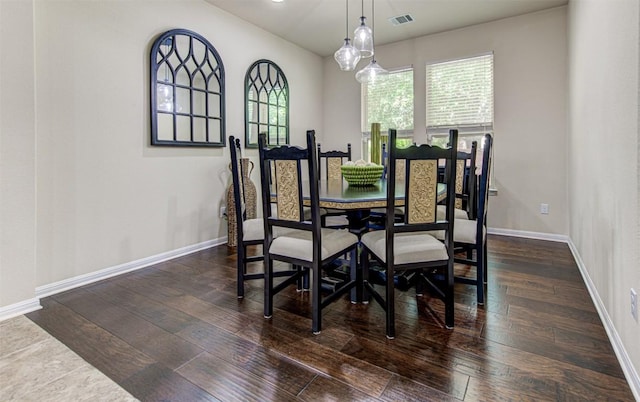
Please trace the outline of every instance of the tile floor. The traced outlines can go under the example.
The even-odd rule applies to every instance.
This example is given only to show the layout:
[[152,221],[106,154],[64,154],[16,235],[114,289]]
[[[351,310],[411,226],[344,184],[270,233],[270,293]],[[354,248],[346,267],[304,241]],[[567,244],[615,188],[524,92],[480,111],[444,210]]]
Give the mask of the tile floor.
[[137,401],[133,397],[118,385],[23,315],[0,322],[0,401]]

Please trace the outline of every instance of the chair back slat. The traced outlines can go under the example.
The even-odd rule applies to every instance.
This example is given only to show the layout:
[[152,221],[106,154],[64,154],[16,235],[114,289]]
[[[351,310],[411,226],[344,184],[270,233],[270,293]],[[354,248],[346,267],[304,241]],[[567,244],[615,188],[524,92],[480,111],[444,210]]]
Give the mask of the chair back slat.
[[344,162],[351,160],[351,146],[350,142],[347,146],[347,151],[339,151],[335,150],[324,152],[321,149],[321,144],[317,144],[318,175],[319,179],[323,179],[322,168],[323,164],[322,161],[324,158],[324,166],[326,173],[323,177],[328,180],[341,180],[342,176],[341,167]]
[[299,170],[299,161],[293,160],[276,160],[275,164],[276,192],[278,212],[278,218],[283,220],[300,221],[303,216],[301,201],[301,186]]
[[[273,227],[277,226],[312,231],[314,240],[314,254],[316,243],[321,250],[320,237],[321,228],[320,219],[319,196],[317,185],[318,181],[318,169],[315,139],[315,132],[311,130],[307,132],[307,148],[287,145],[276,146],[271,148],[267,146],[266,134],[262,133],[258,136],[262,193],[263,200],[269,200],[276,196],[277,217],[272,214],[271,202],[263,202],[263,213],[265,229],[265,246],[267,250],[273,238]],[[311,221],[305,220],[304,207],[308,204],[311,210]],[[309,182],[309,194],[303,194],[303,180]],[[308,171],[308,176],[302,173]],[[315,182],[315,186],[310,184]]]
[[405,206],[405,215],[409,224],[428,223],[435,222],[436,218],[437,192],[437,160],[409,160],[409,176],[410,180],[407,184],[407,188]]
[[336,180],[342,178],[341,165],[342,167],[342,158],[331,157],[326,159],[327,165],[327,180]]
[[[451,130],[449,144],[454,144],[447,148],[443,148],[424,144],[419,146],[413,145],[406,148],[397,148],[396,143],[396,130],[389,129],[389,170],[387,186],[387,211],[386,232],[387,240],[386,244],[388,257],[393,255],[393,239],[395,233],[415,231],[446,230],[446,241],[453,244],[453,230],[455,195],[455,185],[457,161],[457,130]],[[444,183],[447,187],[446,204],[446,216],[444,220],[437,220],[438,188],[438,167],[439,161],[444,161],[445,165]],[[394,210],[396,191],[396,186],[404,186],[405,202],[405,208],[404,221],[396,222],[394,215]],[[403,179],[398,178],[398,172],[401,167],[405,174]]]
[[[455,186],[456,194],[463,194],[464,188],[466,160],[462,159],[458,159],[456,166],[456,177]],[[463,209],[463,202],[462,198],[456,198],[455,203],[455,209]]]

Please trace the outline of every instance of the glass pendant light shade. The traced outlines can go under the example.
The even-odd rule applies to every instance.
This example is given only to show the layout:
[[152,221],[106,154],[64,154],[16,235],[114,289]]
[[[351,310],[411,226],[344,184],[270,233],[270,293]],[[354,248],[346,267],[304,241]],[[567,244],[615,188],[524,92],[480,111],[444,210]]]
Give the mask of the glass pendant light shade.
[[334,53],[334,58],[339,65],[342,71],[353,71],[361,58],[359,50],[352,46],[348,37],[346,37],[343,46]]
[[361,22],[360,26],[354,31],[354,47],[359,50],[362,58],[372,57],[374,53],[373,33],[371,29],[366,25],[366,17],[362,16],[360,18]]
[[379,65],[375,59],[372,59],[368,65],[356,73],[355,77],[358,82],[363,83],[373,82],[377,77],[381,76],[388,75],[388,71],[383,68]]

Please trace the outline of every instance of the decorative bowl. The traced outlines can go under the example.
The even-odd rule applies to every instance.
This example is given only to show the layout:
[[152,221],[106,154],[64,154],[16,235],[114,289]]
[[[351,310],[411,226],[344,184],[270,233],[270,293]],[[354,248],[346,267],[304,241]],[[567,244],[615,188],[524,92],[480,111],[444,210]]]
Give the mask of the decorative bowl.
[[384,166],[375,164],[345,164],[341,166],[342,175],[349,185],[354,186],[366,186],[373,185],[378,182],[382,175],[384,170]]

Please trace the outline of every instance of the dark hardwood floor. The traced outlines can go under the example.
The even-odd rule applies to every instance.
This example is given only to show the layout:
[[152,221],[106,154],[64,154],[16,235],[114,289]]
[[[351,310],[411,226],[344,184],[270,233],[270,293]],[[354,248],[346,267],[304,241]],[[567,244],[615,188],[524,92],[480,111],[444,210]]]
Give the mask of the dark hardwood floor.
[[476,306],[474,287],[456,284],[455,329],[444,329],[442,301],[428,296],[416,297],[413,290],[397,293],[397,339],[385,339],[384,314],[378,304],[352,305],[346,297],[325,309],[322,334],[315,336],[311,333],[309,294],[288,290],[277,297],[273,319],[265,320],[262,313],[262,282],[250,281],[244,301],[235,297],[235,254],[223,245],[43,299],[43,308],[27,316],[142,401],[183,401],[354,400],[385,401],[498,400],[573,401],[634,400],[602,325],[571,254],[566,244],[490,235],[488,299],[486,306]]

